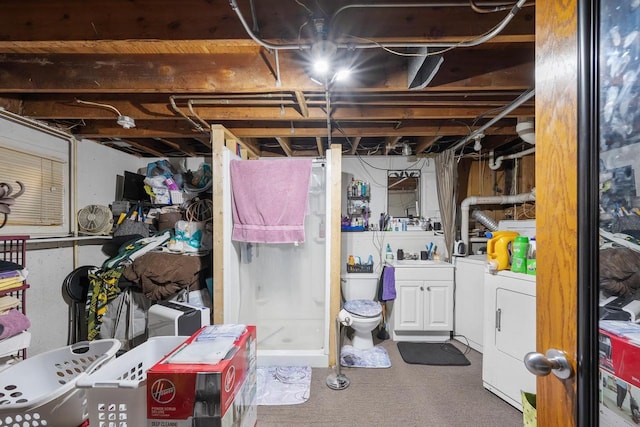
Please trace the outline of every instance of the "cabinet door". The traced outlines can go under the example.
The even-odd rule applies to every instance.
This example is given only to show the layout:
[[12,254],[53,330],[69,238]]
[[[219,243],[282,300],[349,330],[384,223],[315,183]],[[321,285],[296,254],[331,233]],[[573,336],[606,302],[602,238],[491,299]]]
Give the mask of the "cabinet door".
[[453,294],[452,283],[449,281],[428,281],[424,283],[425,303],[426,310],[425,315],[425,321],[424,330],[430,330],[443,331],[453,330]]
[[397,296],[394,305],[394,321],[396,330],[411,331],[419,331],[424,330],[424,282],[420,281],[396,281],[396,288]]

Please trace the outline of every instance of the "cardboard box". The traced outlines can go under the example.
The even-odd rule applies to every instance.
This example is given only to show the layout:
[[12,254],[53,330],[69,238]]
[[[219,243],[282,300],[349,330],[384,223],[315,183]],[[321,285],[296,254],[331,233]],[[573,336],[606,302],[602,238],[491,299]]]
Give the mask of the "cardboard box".
[[601,368],[606,370],[636,387],[640,387],[640,325],[624,321],[604,320],[600,322],[599,339],[599,363]]
[[[194,334],[182,345],[150,368],[147,374],[147,427],[254,427],[257,421],[257,371],[257,347],[255,326],[247,326],[245,331],[233,343],[227,353],[224,336],[220,339],[211,339],[221,327],[232,327],[238,325],[212,325],[204,327]],[[217,362],[215,354],[220,354],[222,359]]]
[[638,403],[640,399],[640,325],[628,321],[608,320],[601,320],[599,332],[599,403],[600,425],[604,427],[615,426],[633,426],[640,423],[640,407]]

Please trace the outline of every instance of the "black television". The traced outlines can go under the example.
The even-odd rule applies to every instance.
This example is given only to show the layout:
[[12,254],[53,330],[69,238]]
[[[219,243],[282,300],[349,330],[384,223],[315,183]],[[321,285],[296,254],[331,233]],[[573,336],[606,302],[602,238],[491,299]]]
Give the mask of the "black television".
[[125,171],[123,179],[122,196],[122,200],[133,202],[150,202],[150,196],[145,192],[144,183],[145,176],[143,175],[127,171]]

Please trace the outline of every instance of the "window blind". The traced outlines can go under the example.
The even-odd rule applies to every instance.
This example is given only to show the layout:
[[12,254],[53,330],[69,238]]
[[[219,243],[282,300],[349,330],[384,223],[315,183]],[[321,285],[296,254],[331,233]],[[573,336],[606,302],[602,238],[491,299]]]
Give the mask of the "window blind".
[[15,204],[10,206],[11,212],[8,217],[7,225],[44,226],[57,226],[63,224],[64,206],[64,161],[45,157],[41,155],[24,152],[8,148],[0,147],[0,181],[11,185],[15,194],[19,191],[19,186],[15,181],[21,181],[25,186],[25,192],[15,200]]

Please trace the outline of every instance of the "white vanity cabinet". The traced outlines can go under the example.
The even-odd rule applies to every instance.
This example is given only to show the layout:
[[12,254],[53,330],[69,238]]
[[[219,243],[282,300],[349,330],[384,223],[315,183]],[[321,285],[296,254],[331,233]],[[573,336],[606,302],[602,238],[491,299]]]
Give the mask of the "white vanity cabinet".
[[524,357],[527,353],[536,349],[536,285],[535,276],[507,271],[501,271],[496,274],[485,273],[485,305],[483,363],[483,386],[515,407],[522,411],[521,390],[536,393],[536,377],[527,370],[524,364]]
[[425,262],[425,265],[396,265],[395,274],[396,298],[393,304],[391,328],[394,341],[447,341],[450,337],[450,333],[453,329],[453,281],[454,270],[452,265],[444,262]]

